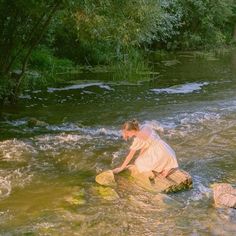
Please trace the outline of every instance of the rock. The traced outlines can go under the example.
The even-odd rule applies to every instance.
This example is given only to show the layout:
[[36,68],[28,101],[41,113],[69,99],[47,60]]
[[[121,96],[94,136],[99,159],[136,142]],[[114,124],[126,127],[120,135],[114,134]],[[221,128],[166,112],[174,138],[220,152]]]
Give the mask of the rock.
[[186,171],[179,169],[177,169],[172,172],[165,178],[156,176],[155,179],[155,187],[158,189],[162,189],[161,192],[163,192],[167,193],[180,191],[186,189],[188,189],[192,187],[192,178]]
[[133,179],[136,184],[143,188],[147,190],[156,192],[156,191],[153,187],[151,183],[150,179],[154,178],[154,176],[152,172],[148,172],[140,173],[135,166],[136,165],[129,165],[127,168],[127,170]]
[[97,175],[95,179],[98,184],[105,186],[116,186],[116,183],[113,172],[112,170],[107,170],[109,171],[105,171]]
[[192,179],[190,175],[186,172],[182,170],[178,169],[175,170],[171,173],[165,178],[160,175],[154,175],[152,171],[148,172],[140,173],[135,166],[136,165],[129,165],[127,169],[130,174],[134,179],[135,182],[141,187],[147,190],[154,192],[162,192],[166,193],[175,192],[186,189],[192,187]]
[[35,118],[30,118],[27,123],[27,124],[29,127],[33,127],[38,126],[43,127],[48,125],[46,122],[38,120]]
[[119,196],[115,190],[109,187],[106,187],[101,186],[97,187],[94,187],[94,189],[99,196],[106,200],[112,201],[113,200],[119,199]]
[[213,190],[213,196],[215,204],[218,208],[218,206],[223,206],[232,208],[236,208],[236,189],[231,186],[230,184],[224,183],[214,183],[216,184],[212,184],[211,186]]
[[71,205],[84,205],[86,202],[85,197],[85,193],[84,189],[77,189],[77,187],[73,193],[72,191],[72,194],[65,197],[64,200]]

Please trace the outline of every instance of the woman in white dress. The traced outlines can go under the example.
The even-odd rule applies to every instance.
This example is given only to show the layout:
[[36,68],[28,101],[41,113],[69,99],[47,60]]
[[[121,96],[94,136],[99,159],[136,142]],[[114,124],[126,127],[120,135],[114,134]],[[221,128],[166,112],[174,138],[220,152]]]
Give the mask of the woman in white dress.
[[124,139],[126,140],[129,138],[134,137],[133,143],[130,148],[130,151],[122,165],[120,167],[113,169],[113,173],[118,173],[125,169],[134,156],[137,151],[140,151],[139,155],[135,161],[135,165],[138,171],[142,173],[143,172],[147,172],[152,171],[157,173],[164,177],[165,177],[169,174],[171,170],[178,168],[178,164],[176,158],[175,152],[167,143],[162,140],[150,126],[144,125],[140,126],[137,120],[134,120],[125,122],[122,128],[122,134]]

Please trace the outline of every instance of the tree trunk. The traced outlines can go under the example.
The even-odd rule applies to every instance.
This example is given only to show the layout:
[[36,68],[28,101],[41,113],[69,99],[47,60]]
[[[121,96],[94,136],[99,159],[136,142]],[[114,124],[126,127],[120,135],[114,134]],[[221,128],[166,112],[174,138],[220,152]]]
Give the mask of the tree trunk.
[[[55,1],[55,4],[52,9],[47,18],[43,24],[40,32],[33,37],[32,38],[32,42],[22,62],[22,66],[20,74],[15,74],[13,79],[14,79],[15,84],[12,95],[10,98],[11,103],[15,103],[17,100],[18,95],[19,91],[19,88],[25,73],[28,61],[33,51],[40,41],[48,26],[53,16],[58,9],[61,3],[61,1]],[[34,33],[34,28],[33,31]]]

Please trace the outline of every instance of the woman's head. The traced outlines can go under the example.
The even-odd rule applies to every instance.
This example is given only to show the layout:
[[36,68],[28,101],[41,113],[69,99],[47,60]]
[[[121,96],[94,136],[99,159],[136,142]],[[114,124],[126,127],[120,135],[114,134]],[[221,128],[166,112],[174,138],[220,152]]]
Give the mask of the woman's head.
[[134,136],[139,130],[139,123],[136,119],[132,119],[134,120],[126,121],[122,126],[122,135],[125,140],[127,140],[129,138]]

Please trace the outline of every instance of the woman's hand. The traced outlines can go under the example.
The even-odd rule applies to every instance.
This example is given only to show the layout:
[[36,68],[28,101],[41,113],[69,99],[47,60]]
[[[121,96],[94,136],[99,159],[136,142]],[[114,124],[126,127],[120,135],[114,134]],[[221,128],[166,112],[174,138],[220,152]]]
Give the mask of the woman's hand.
[[116,174],[124,170],[127,166],[133,157],[136,151],[137,150],[130,150],[129,154],[128,155],[125,160],[121,166],[112,170],[114,174]]
[[112,170],[114,174],[117,174],[121,172],[121,170],[122,172],[124,168],[120,167],[116,168]]

